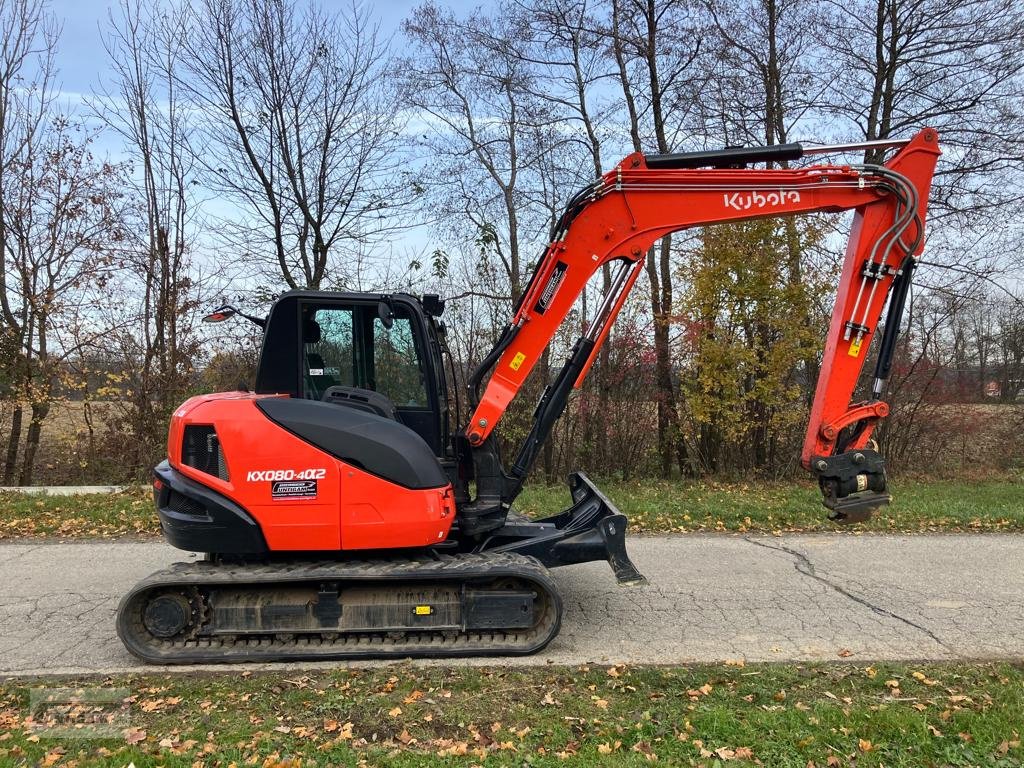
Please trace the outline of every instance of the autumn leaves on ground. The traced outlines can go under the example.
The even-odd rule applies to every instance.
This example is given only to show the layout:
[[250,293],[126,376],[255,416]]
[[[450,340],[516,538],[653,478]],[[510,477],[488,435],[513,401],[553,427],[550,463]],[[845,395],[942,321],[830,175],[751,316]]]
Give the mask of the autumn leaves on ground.
[[[676,483],[645,481],[600,483],[607,496],[630,518],[630,532],[666,533],[700,531],[739,531],[780,532],[837,530],[827,518],[817,488],[810,484],[782,483],[748,484],[708,483]],[[893,483],[894,504],[871,522],[851,529],[883,532],[982,531],[1024,531],[1024,509],[1020,476],[1008,475],[996,478],[973,481],[898,480]],[[128,493],[69,496],[46,496],[15,493],[0,494],[0,540],[43,537],[72,538],[107,538],[121,536],[159,536],[159,528],[150,496],[144,489]],[[571,503],[565,486],[528,485],[516,506],[531,516],[551,515]]]
[[[116,693],[107,706],[29,707],[53,681],[17,681],[0,684],[0,764],[159,766],[283,766],[370,765],[535,766],[608,764],[610,755],[617,765],[759,765],[803,768],[950,765],[1019,766],[1024,758],[1020,736],[1024,715],[1024,669],[1010,665],[853,666],[745,665],[739,662],[718,667],[632,668],[623,666],[502,670],[399,667],[365,670],[149,676],[76,681],[84,701],[96,687]],[[92,726],[117,723],[106,738],[82,738]],[[76,730],[78,738],[49,738],[53,727]]]

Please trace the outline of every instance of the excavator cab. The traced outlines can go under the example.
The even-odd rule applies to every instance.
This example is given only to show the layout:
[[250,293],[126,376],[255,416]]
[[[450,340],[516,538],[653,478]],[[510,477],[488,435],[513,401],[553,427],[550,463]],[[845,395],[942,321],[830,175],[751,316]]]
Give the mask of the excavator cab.
[[[318,401],[356,409],[396,421],[418,434],[440,459],[446,455],[450,432],[447,390],[442,364],[439,334],[444,331],[436,316],[427,313],[421,300],[405,293],[389,294],[338,293],[312,291],[291,291],[279,297],[268,314],[255,385],[256,394],[286,394],[293,398]],[[443,305],[435,296],[426,303],[439,315]]]

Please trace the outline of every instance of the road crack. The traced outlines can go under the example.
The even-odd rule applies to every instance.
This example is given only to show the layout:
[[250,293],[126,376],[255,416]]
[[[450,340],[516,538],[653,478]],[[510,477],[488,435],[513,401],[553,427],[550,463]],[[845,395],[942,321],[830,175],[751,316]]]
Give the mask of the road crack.
[[869,600],[851,592],[839,584],[818,573],[813,563],[804,553],[783,545],[774,545],[745,536],[744,541],[759,547],[787,554],[793,558],[795,570],[801,574],[821,583],[842,596],[870,610],[876,614],[893,619],[924,634],[941,647],[958,658],[964,658],[964,655],[943,640],[929,628],[899,614],[873,603]]

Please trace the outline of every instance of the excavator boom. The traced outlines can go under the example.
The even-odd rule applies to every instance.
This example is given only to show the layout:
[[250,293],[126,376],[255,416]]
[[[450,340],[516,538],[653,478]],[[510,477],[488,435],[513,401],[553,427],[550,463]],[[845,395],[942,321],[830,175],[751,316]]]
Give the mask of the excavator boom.
[[[620,268],[594,320],[576,346],[566,367],[540,401],[533,431],[518,458],[502,495],[510,502],[551,426],[564,409],[571,386],[580,386],[656,241],[674,232],[708,224],[818,212],[856,211],[845,256],[801,458],[803,466],[817,475],[836,520],[859,520],[887,500],[881,458],[867,447],[875,424],[889,412],[881,397],[915,261],[924,244],[924,221],[930,185],[939,152],[937,132],[926,128],[908,141],[842,145],[840,151],[880,145],[901,147],[885,165],[814,165],[798,168],[746,169],[743,163],[787,161],[828,148],[803,149],[799,144],[656,156],[634,153],[571,200],[504,333],[473,379],[474,390],[487,372],[494,368],[464,431],[471,446],[482,448],[592,276],[604,265],[618,261]],[[871,398],[864,403],[851,403],[872,340],[890,294],[889,311]]]

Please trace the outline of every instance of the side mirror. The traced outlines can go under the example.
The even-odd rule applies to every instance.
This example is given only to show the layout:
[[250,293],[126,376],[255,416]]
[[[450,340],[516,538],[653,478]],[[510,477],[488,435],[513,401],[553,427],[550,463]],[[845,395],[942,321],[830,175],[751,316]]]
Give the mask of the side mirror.
[[385,329],[391,329],[394,322],[394,315],[388,302],[383,301],[379,301],[377,307],[377,315]]
[[263,329],[266,329],[267,318],[260,318],[241,312],[229,305],[223,305],[201,319],[203,323],[220,323],[236,315],[250,321]]
[[220,323],[230,318],[236,314],[236,310],[229,306],[222,306],[202,318],[202,322],[207,323]]

